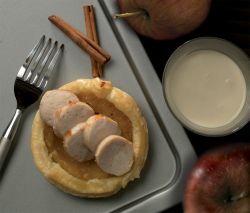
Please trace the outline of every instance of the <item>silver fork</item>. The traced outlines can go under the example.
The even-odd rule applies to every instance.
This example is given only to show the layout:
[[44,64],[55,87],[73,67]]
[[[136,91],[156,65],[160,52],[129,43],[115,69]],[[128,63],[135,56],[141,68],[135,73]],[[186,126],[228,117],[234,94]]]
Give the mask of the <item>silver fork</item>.
[[19,125],[20,120],[24,110],[31,105],[37,101],[45,89],[48,83],[49,78],[60,57],[62,53],[64,48],[63,44],[58,47],[58,43],[56,40],[54,43],[50,37],[47,42],[44,34],[37,44],[33,48],[26,58],[24,64],[20,68],[17,74],[14,86],[14,91],[17,103],[16,111],[15,111],[14,115],[5,130],[0,140],[0,172],[3,166],[3,165],[12,143],[14,137]]

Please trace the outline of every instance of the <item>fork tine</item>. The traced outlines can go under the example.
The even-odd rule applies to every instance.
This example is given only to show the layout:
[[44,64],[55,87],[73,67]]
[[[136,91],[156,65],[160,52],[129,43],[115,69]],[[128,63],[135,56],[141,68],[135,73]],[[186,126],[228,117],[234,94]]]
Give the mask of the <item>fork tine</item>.
[[[56,41],[50,48],[44,58],[41,64],[40,65],[39,69],[38,69],[36,74],[32,82],[30,83],[34,84],[37,84],[39,78],[44,69],[45,66],[49,58],[53,51],[57,46],[58,42]],[[50,44],[51,46],[51,43]]]
[[39,84],[37,84],[37,88],[38,87],[43,90],[44,90],[47,85],[49,78],[54,68],[59,60],[62,53],[64,49],[64,44],[62,44],[58,49],[51,60],[46,71],[45,71],[41,80]]
[[44,34],[32,49],[28,55],[25,60],[25,62],[22,66],[18,73],[17,72],[17,76],[18,78],[22,78],[24,77],[28,67],[29,67],[30,64],[35,55],[39,49],[40,46],[44,43],[45,39],[45,35]]
[[32,79],[31,78],[31,77],[37,67],[39,63],[42,58],[42,57],[47,49],[50,47],[52,39],[50,37],[49,39],[45,45],[43,45],[43,47],[39,53],[39,54],[35,60],[35,61],[32,66],[32,67],[29,72],[25,80],[27,81]]
[[44,41],[45,39],[45,35],[43,35],[39,41],[31,51],[25,60],[25,63],[29,65],[34,57],[35,53],[36,53],[40,46]]

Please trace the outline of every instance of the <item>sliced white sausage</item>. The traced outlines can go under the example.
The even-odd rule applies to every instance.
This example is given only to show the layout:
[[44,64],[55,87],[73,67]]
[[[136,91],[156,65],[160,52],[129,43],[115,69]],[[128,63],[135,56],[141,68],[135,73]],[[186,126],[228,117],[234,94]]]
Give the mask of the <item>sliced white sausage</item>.
[[54,120],[53,128],[55,133],[58,137],[62,138],[66,132],[68,130],[72,128],[77,124],[85,121],[91,116],[95,114],[94,110],[87,104],[82,102],[77,102],[75,103],[69,103],[57,109],[55,113]]
[[84,133],[84,142],[87,147],[94,153],[98,145],[103,139],[109,135],[120,135],[121,133],[121,131],[117,123],[118,122],[116,122],[108,117],[100,114],[92,116],[86,121],[86,127]]
[[126,173],[131,169],[133,162],[133,146],[131,142],[124,138],[120,136],[114,135],[110,135],[101,141],[101,142],[97,148],[95,155],[97,164],[101,169],[107,173],[112,174],[118,176],[122,175]]
[[79,100],[76,95],[71,92],[67,91],[59,90],[49,90],[51,91],[47,91],[43,96],[40,103],[40,107],[39,109],[42,120],[48,125],[51,126],[53,126],[54,120],[54,114],[57,109],[68,103],[76,102],[79,101]]
[[63,144],[64,142],[64,148],[65,150],[71,157],[80,162],[86,161],[90,160],[94,158],[94,154],[84,145],[83,140],[83,132],[85,128],[86,123],[79,123],[66,133],[64,139]]

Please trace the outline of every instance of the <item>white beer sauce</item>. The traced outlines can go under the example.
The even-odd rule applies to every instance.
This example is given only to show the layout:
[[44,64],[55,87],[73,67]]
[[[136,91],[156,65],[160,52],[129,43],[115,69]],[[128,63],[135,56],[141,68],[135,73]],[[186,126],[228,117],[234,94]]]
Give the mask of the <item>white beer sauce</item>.
[[221,127],[229,123],[235,119],[240,112],[246,100],[246,83],[243,75],[238,65],[230,58],[224,54],[213,50],[197,50],[187,55],[177,63],[173,65],[169,71],[168,76],[167,84],[165,84],[165,89],[171,105],[176,107],[178,110],[186,119],[195,124],[203,127],[212,128]]

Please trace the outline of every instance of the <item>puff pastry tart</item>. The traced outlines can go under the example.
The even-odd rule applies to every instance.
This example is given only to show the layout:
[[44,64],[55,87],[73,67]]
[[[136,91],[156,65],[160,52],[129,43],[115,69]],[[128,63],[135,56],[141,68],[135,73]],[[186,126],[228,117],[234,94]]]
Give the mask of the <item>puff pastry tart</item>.
[[78,99],[92,107],[96,114],[101,114],[108,117],[117,122],[121,131],[120,136],[133,143],[133,162],[132,166],[128,172],[120,176],[118,176],[107,173],[98,166],[96,158],[83,162],[79,162],[66,153],[63,144],[62,139],[55,134],[52,127],[46,124],[41,118],[39,109],[33,121],[31,144],[33,159],[37,167],[46,178],[52,183],[64,191],[73,195],[81,197],[89,197],[93,198],[110,196],[116,193],[121,189],[127,186],[128,182],[138,178],[146,160],[148,151],[148,131],[146,122],[141,112],[133,98],[123,91],[113,86],[111,82],[102,80],[98,78],[92,79],[79,79],[69,83],[59,88],[59,90],[68,91],[75,94]]

